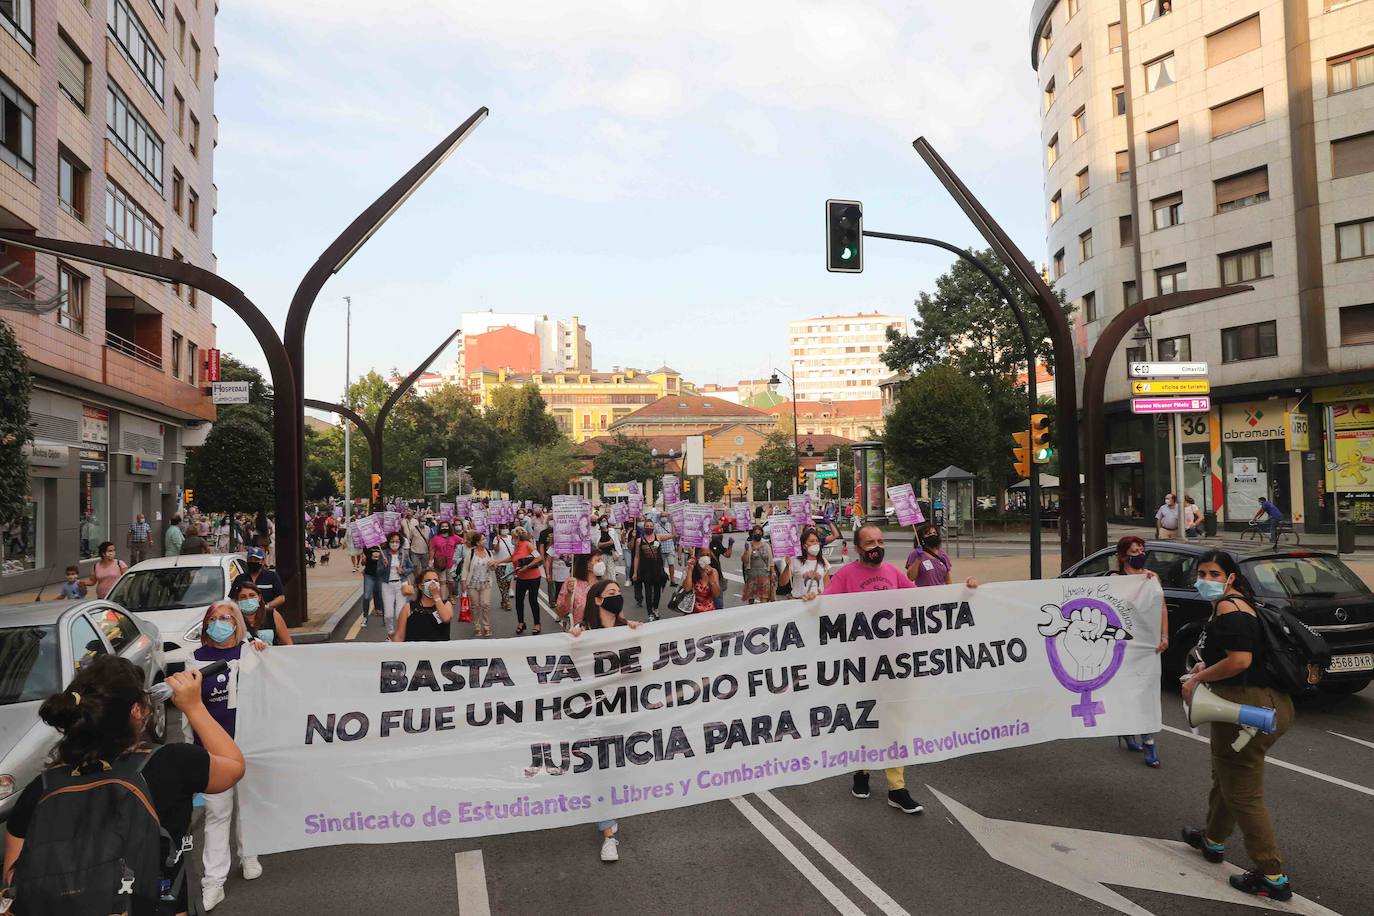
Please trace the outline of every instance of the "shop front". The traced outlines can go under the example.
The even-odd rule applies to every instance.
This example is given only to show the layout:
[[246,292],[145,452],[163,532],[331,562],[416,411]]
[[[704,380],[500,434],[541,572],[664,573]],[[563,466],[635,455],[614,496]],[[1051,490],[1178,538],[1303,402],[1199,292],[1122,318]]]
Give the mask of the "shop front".
[[1225,527],[1230,530],[1242,530],[1257,513],[1260,498],[1269,499],[1297,526],[1306,522],[1303,478],[1306,453],[1310,451],[1310,442],[1292,435],[1295,422],[1305,436],[1306,424],[1292,417],[1306,418],[1300,400],[1276,398],[1263,400],[1223,404],[1220,411],[1221,433],[1220,476],[1223,482]]
[[1322,454],[1326,471],[1322,481],[1323,523],[1334,523],[1333,509],[1337,508],[1358,526],[1374,526],[1374,382],[1317,389],[1313,394],[1313,400],[1322,410]]

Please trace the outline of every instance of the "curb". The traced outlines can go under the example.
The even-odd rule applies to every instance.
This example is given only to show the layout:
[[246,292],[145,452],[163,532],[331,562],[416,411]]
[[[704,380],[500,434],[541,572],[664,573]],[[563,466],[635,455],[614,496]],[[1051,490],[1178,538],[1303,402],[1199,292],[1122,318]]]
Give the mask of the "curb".
[[321,644],[333,641],[335,636],[348,625],[355,612],[360,612],[362,601],[362,586],[358,585],[356,594],[337,609],[324,623],[319,629],[292,635],[294,642],[299,645]]

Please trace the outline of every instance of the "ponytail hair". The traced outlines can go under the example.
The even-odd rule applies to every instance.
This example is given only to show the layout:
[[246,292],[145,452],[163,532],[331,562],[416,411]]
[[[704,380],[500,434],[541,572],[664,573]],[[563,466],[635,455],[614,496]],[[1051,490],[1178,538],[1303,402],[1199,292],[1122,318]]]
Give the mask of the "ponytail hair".
[[79,769],[93,766],[100,761],[108,762],[144,743],[147,729],[136,729],[131,721],[131,712],[136,704],[148,708],[150,704],[144,685],[144,674],[135,664],[119,656],[103,655],[94,659],[80,670],[66,689],[47,698],[38,710],[41,720],[60,732],[62,736],[49,761],[50,765],[63,765]]
[[1199,566],[1205,563],[1210,563],[1219,566],[1227,576],[1234,576],[1233,587],[1248,599],[1253,600],[1254,596],[1253,588],[1235,560],[1229,552],[1213,549],[1202,555],[1197,562]]

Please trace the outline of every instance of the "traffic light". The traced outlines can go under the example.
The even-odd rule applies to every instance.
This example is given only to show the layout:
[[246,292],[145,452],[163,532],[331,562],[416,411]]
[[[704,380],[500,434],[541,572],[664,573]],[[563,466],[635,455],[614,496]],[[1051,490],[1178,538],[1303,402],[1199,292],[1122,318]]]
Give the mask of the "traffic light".
[[859,201],[826,200],[827,271],[833,272],[863,272],[862,248],[862,205]]
[[799,486],[804,488],[807,482],[807,471],[802,467],[798,467],[797,479]]
[[370,478],[371,484],[371,501],[374,505],[380,501],[381,497],[380,487],[381,477],[379,474],[373,473]]
[[1031,448],[1030,444],[1031,434],[1030,430],[1025,430],[1013,434],[1012,438],[1016,444],[1013,450],[1015,471],[1023,478],[1030,478],[1032,462],[1031,457]]
[[190,506],[193,502],[194,491],[189,488],[185,488],[183,498],[184,504]]
[[1032,414],[1031,419],[1030,440],[1031,444],[1033,461],[1037,464],[1047,463],[1054,455],[1054,450],[1050,442],[1049,417],[1045,414]]

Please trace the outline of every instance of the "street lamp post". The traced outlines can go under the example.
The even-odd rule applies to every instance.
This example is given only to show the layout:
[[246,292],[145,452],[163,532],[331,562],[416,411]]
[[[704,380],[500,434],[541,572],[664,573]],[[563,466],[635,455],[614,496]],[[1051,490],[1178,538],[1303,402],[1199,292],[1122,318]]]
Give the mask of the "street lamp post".
[[[351,423],[344,421],[344,465],[346,516],[346,522],[351,522],[353,507],[351,497]],[[351,296],[345,296],[346,308],[345,386],[343,403],[351,406],[351,401],[349,389],[351,384],[351,369],[350,365],[351,351]]]
[[[794,494],[800,494],[800,458],[797,401],[798,396],[794,376],[786,373],[781,373],[775,367],[769,381],[770,385],[780,385],[779,374],[788,379],[791,388],[792,398],[794,453],[794,477],[793,488]],[[791,367],[795,374],[795,363]]]

